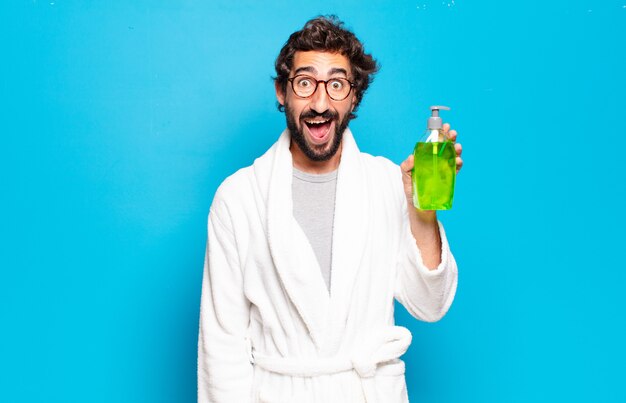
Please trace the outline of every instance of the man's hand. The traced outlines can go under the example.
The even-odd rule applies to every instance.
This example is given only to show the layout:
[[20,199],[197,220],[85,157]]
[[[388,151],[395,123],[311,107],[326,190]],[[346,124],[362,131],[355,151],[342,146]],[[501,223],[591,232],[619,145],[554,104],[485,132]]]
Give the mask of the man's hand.
[[[441,253],[441,242],[437,225],[436,211],[422,211],[415,208],[413,204],[412,173],[414,165],[414,156],[410,155],[400,166],[402,171],[402,177],[409,213],[411,231],[421,252],[424,263],[428,268],[433,269],[439,265]],[[456,153],[456,171],[459,172],[463,165],[463,161],[461,157],[462,147],[460,143],[456,143],[457,133],[455,130],[450,130],[450,124],[443,124],[443,131],[454,144]]]

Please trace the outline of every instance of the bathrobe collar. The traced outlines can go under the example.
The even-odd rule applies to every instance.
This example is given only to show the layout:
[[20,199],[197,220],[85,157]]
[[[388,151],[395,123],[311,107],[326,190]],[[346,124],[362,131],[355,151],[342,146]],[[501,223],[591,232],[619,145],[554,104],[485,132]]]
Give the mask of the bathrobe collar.
[[366,214],[365,183],[366,179],[359,160],[360,153],[350,130],[344,131],[341,159],[338,170],[332,245],[331,288],[330,295],[325,285],[317,259],[306,236],[293,216],[292,177],[293,162],[290,150],[290,135],[288,130],[284,131],[277,142],[267,153],[255,161],[254,168],[267,208],[267,236],[274,264],[288,296],[296,308],[307,327],[314,343],[322,355],[331,354],[338,348],[346,322],[352,293],[366,240],[368,218]]

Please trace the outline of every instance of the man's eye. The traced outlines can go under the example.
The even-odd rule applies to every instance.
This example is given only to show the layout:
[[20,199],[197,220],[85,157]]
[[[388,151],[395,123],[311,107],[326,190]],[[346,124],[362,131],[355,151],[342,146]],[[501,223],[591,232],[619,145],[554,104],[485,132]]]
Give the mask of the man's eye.
[[330,84],[331,89],[336,90],[340,90],[343,88],[343,84],[341,81],[337,80],[333,81],[331,81]]
[[301,87],[305,88],[310,86],[311,85],[311,81],[308,79],[302,79],[298,81],[298,85]]

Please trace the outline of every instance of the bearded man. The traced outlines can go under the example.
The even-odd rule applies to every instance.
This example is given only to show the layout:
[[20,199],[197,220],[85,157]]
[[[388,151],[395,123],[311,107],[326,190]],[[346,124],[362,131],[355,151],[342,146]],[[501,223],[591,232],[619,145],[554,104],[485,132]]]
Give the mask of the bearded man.
[[[394,326],[394,297],[417,319],[430,322],[439,320],[449,309],[457,287],[457,268],[442,227],[433,211],[420,211],[413,207],[411,173],[413,162],[412,155],[398,167],[389,160],[360,152],[348,125],[379,66],[364,50],[362,43],[334,17],[320,17],[307,22],[303,29],[291,35],[276,60],[275,90],[280,109],[285,111],[287,128],[272,147],[251,166],[241,169],[223,182],[216,193],[208,217],[208,238],[203,280],[198,349],[198,399],[199,403],[292,402],[408,402],[403,362],[399,358],[409,346],[412,336],[406,328]],[[458,169],[462,165],[460,144],[456,143]],[[444,129],[454,141],[457,134],[445,124]]]

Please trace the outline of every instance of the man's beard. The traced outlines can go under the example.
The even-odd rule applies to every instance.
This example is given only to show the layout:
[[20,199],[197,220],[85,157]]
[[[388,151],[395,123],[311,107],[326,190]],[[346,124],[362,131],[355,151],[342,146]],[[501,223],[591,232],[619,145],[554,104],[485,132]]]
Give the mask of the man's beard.
[[300,116],[300,120],[308,119],[318,117],[335,121],[335,132],[329,148],[326,150],[327,144],[317,145],[309,143],[304,136],[303,129],[298,129],[293,111],[286,102],[285,105],[285,110],[287,125],[291,135],[291,138],[308,158],[313,161],[328,161],[337,153],[342,141],[343,133],[347,127],[349,122],[349,113],[339,122],[338,117],[338,113],[328,110],[321,114],[310,111],[304,113]]

